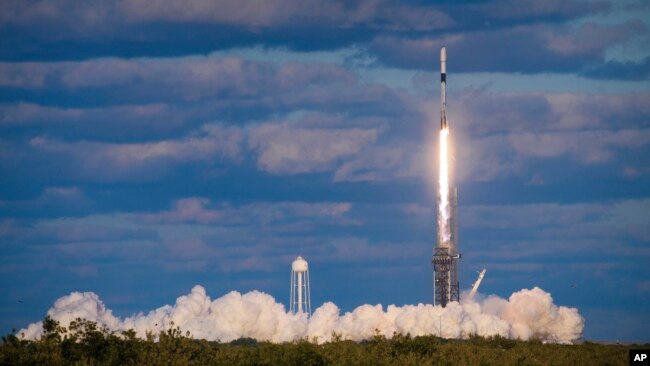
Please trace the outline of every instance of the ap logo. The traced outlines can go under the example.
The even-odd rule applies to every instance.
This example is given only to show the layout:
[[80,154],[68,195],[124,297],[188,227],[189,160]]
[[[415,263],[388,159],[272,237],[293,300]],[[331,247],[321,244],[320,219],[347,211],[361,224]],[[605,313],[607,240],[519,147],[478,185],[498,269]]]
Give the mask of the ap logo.
[[650,365],[650,360],[649,356],[650,354],[650,350],[630,350],[629,353],[630,358],[629,359],[629,364],[632,365]]

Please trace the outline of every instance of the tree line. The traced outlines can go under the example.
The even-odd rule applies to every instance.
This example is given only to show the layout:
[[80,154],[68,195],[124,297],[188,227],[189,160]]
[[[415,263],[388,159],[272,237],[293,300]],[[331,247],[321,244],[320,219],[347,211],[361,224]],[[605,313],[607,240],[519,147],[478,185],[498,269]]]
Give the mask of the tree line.
[[545,344],[539,340],[527,341],[513,340],[498,336],[488,337],[473,336],[465,340],[450,340],[433,336],[423,336],[395,335],[390,339],[377,335],[371,340],[360,342],[345,340],[335,334],[332,341],[321,345],[305,340],[280,344],[260,342],[250,338],[242,338],[229,343],[224,343],[193,339],[189,332],[183,333],[179,327],[172,327],[157,334],[147,333],[145,339],[137,338],[133,330],[114,332],[105,327],[84,319],[76,318],[67,328],[48,316],[43,320],[43,334],[39,340],[29,341],[13,334],[4,336],[0,345],[0,365],[233,365],[287,365],[306,366],[329,365],[548,365],[627,365],[630,346],[597,344],[588,342],[577,345]]

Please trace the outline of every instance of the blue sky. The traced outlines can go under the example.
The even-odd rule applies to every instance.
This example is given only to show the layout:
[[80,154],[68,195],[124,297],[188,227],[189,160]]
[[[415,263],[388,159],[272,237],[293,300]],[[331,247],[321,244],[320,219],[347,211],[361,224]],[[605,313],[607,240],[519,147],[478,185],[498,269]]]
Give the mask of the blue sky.
[[290,261],[299,254],[310,260],[313,304],[333,301],[346,311],[364,303],[407,304],[432,301],[430,258],[435,236],[435,156],[439,115],[439,47],[448,46],[448,106],[454,153],[454,178],[459,191],[461,287],[469,287],[482,267],[488,269],[481,291],[506,297],[522,288],[540,287],[552,294],[557,304],[577,307],[586,319],[585,338],[650,341],[650,130],[650,6],[644,1],[397,1],[375,0],[346,2],[311,0],[229,1],[6,1],[0,3],[0,292],[0,329],[4,334],[42,318],[55,299],[72,291],[95,291],[117,315],[124,316],[167,304],[199,283],[215,298],[231,290],[263,290],[287,304]]

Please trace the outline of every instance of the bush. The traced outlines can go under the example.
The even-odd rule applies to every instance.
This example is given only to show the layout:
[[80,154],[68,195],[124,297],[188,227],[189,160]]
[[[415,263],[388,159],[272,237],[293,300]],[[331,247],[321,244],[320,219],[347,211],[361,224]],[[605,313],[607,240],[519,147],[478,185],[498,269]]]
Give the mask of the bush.
[[447,340],[432,336],[393,335],[390,340],[378,334],[369,341],[355,342],[336,337],[331,342],[321,345],[304,341],[280,344],[261,342],[251,338],[242,338],[226,344],[192,339],[191,334],[182,332],[179,327],[172,327],[156,335],[149,333],[145,340],[136,338],[134,330],[130,330],[115,334],[95,323],[82,319],[75,319],[67,329],[48,316],[43,321],[43,336],[38,341],[25,341],[11,334],[3,337],[0,346],[0,365],[159,365],[163,364],[184,365],[295,365],[315,366],[326,365],[414,365],[431,364],[448,365],[461,364],[484,365],[583,365],[596,364],[627,365],[628,349],[641,346],[604,345],[588,342],[578,345],[543,344],[538,341],[527,342],[496,336],[484,338],[472,334],[467,340]]

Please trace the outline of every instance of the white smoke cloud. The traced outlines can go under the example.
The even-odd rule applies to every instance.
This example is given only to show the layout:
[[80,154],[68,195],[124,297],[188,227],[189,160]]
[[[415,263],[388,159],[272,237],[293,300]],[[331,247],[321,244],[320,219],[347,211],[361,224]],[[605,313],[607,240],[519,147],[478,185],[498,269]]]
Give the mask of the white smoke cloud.
[[[146,314],[140,313],[124,319],[113,316],[96,294],[89,292],[74,292],[57,300],[47,314],[66,327],[78,316],[98,323],[114,331],[134,329],[138,337],[144,338],[148,330],[156,334],[163,330],[178,326],[184,332],[189,331],[193,337],[208,340],[226,342],[245,337],[278,343],[302,339],[315,340],[319,343],[330,341],[335,333],[343,339],[358,341],[371,338],[377,334],[391,338],[394,333],[414,336],[427,335],[440,335],[446,338],[465,338],[473,334],[484,336],[496,335],[527,340],[534,337],[559,342],[570,342],[580,339],[584,326],[584,320],[576,309],[555,305],[550,294],[538,288],[524,289],[512,294],[508,300],[493,295],[477,301],[471,300],[450,303],[446,308],[425,304],[398,306],[390,305],[385,309],[380,305],[362,305],[342,315],[340,309],[330,301],[315,310],[311,318],[307,318],[306,314],[291,314],[270,295],[255,291],[244,294],[234,291],[212,301],[202,286],[196,285],[189,294],[179,297],[174,305],[165,305]],[[19,332],[27,339],[38,339],[42,334],[42,322],[36,322]]]

